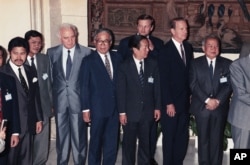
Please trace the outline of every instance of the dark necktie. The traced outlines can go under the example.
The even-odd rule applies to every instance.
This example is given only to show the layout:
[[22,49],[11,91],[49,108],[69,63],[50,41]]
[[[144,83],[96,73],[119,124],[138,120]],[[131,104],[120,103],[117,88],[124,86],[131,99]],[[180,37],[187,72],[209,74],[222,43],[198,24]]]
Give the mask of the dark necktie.
[[144,62],[141,61],[139,62],[140,64],[139,77],[140,83],[143,88],[144,86],[144,76],[142,63]]
[[111,80],[112,80],[112,76],[111,72],[110,63],[108,58],[106,54],[105,57],[105,66]]
[[186,66],[186,63],[185,52],[182,44],[180,44],[181,52],[181,56],[184,63]]
[[209,67],[210,75],[212,81],[213,78],[213,61],[211,61]]
[[70,55],[70,50],[68,50],[68,57],[66,63],[66,80],[70,79],[69,78],[72,66],[72,61]]
[[31,67],[34,72],[34,73],[37,78],[37,72],[34,62],[34,57],[31,57]]
[[28,95],[28,87],[26,82],[21,72],[21,68],[18,69],[19,73],[19,76],[21,84],[26,94]]

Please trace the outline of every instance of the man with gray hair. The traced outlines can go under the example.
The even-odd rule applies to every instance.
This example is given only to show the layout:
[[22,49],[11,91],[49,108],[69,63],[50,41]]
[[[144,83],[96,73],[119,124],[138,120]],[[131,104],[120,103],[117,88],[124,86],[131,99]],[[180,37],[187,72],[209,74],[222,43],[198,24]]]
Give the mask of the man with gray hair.
[[119,121],[119,117],[116,102],[115,90],[115,86],[117,74],[117,69],[121,58],[115,51],[111,51],[111,47],[113,43],[113,32],[109,29],[104,28],[97,30],[94,38],[94,42],[96,49],[91,55],[83,59],[80,71],[80,82],[81,90],[80,92],[82,109],[85,122],[90,123],[91,121],[90,138],[88,158],[88,165],[98,165],[102,164],[107,165],[115,165],[117,152],[118,140]]
[[48,49],[47,54],[50,59],[52,83],[53,106],[55,113],[56,125],[57,133],[56,137],[57,159],[57,164],[60,165],[68,164],[69,158],[70,149],[72,148],[73,159],[75,165],[84,165],[85,163],[87,152],[87,132],[86,125],[83,121],[83,114],[81,110],[80,97],[79,71],[82,59],[91,53],[91,50],[77,43],[78,32],[76,26],[67,23],[60,25],[58,36],[62,44]]

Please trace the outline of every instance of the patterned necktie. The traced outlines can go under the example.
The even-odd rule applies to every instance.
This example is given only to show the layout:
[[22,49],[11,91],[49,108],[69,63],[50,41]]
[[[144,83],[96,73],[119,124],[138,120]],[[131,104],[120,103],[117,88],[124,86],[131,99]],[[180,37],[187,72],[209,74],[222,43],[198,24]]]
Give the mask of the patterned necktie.
[[18,69],[19,73],[19,76],[21,84],[26,94],[28,95],[28,87],[26,82],[21,72],[21,68]]
[[111,80],[112,80],[112,76],[111,72],[110,63],[108,58],[106,54],[105,57],[105,66]]
[[182,44],[180,44],[181,52],[182,59],[185,65],[186,65],[186,63],[185,52]]
[[213,61],[211,60],[209,67],[210,75],[212,81],[213,78]]
[[143,88],[144,86],[144,76],[142,63],[144,62],[141,61],[139,62],[140,64],[139,77],[140,83]]
[[66,80],[70,79],[69,78],[72,66],[72,61],[70,55],[70,50],[68,50],[68,57],[66,63]]
[[34,62],[34,57],[31,57],[31,67],[34,72],[34,73],[37,78],[37,72]]

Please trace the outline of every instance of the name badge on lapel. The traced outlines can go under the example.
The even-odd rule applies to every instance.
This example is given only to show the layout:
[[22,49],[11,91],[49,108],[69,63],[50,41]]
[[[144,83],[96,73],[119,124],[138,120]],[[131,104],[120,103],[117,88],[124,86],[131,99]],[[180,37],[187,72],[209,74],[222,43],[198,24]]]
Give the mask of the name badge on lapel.
[[227,77],[221,77],[220,79],[220,83],[224,83],[228,82]]
[[12,100],[12,95],[11,94],[7,92],[5,96],[5,100],[7,101]]
[[148,79],[148,83],[154,83],[154,79],[151,75]]

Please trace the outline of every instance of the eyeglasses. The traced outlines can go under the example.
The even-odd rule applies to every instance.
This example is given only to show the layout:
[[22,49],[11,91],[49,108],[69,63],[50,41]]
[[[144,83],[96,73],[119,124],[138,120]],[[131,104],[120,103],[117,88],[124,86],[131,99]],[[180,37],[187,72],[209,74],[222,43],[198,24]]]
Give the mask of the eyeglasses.
[[111,41],[109,40],[96,40],[96,43],[100,45],[101,44],[106,44],[104,45],[110,44]]

